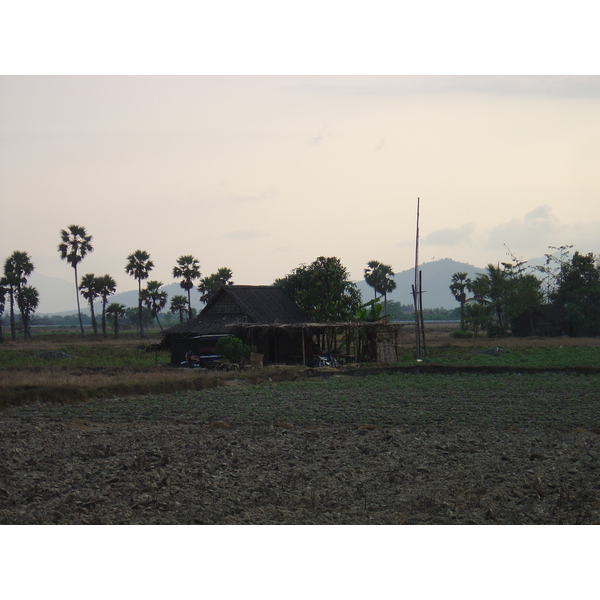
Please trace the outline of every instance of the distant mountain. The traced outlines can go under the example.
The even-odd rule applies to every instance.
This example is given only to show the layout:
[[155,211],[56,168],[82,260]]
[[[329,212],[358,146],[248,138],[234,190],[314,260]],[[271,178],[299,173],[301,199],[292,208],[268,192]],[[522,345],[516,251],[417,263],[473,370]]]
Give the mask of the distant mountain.
[[[138,290],[129,290],[131,291],[122,292],[109,297],[109,303],[115,302],[123,304],[127,307],[138,307]],[[167,310],[172,297],[176,295],[184,295],[187,299],[187,291],[181,288],[180,284],[176,282],[171,284],[162,286],[160,291],[166,291],[168,296],[168,303],[165,310]],[[195,286],[191,291],[191,299],[192,307],[199,311],[205,306],[200,301],[200,293]],[[96,312],[101,311],[101,303],[94,303]]]
[[46,276],[38,272],[34,271],[28,279],[28,285],[31,285],[37,289],[39,294],[39,303],[36,314],[53,314],[61,312],[68,314],[76,313],[77,309],[74,280],[69,282],[60,278]]
[[[475,278],[478,273],[482,273],[486,270],[469,264],[456,261],[446,258],[420,265],[420,269],[422,273],[423,297],[423,308],[456,308],[458,304],[450,292],[449,288],[453,274],[457,272],[465,272],[469,278]],[[388,300],[392,300],[406,304],[413,304],[412,290],[415,280],[414,266],[413,268],[395,274],[394,279],[397,285],[396,289],[387,296]],[[362,294],[363,301],[367,302],[374,297],[374,291],[364,280],[356,282]]]

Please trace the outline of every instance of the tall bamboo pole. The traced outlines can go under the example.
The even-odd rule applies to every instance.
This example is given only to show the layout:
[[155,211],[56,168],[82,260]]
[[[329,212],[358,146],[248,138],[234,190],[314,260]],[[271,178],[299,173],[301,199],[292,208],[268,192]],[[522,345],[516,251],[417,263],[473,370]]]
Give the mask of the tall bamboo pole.
[[415,255],[415,282],[412,287],[415,310],[415,329],[416,355],[417,359],[422,359],[426,354],[425,338],[423,318],[422,289],[422,275],[419,269],[419,229],[420,207],[420,197],[417,201],[416,228]]
[[419,286],[418,271],[419,237],[419,226],[420,204],[420,198],[417,198],[416,227],[415,250],[415,281],[412,287],[415,312],[415,332],[416,354],[416,358],[421,358],[421,347],[420,349],[421,341],[420,329],[419,306]]

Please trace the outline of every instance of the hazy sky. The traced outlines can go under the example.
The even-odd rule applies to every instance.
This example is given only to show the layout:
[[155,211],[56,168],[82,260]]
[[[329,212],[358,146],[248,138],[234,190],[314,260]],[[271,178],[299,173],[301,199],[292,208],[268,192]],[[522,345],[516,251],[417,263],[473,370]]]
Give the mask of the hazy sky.
[[92,236],[95,249],[81,264],[80,273],[112,274],[120,292],[137,287],[124,270],[127,255],[139,248],[148,251],[156,266],[150,277],[171,284],[171,270],[180,254],[192,254],[200,260],[203,276],[225,265],[233,270],[235,283],[266,284],[321,255],[339,257],[354,279],[361,279],[368,260],[380,260],[400,271],[413,266],[416,199],[421,198],[421,261],[447,257],[481,266],[507,259],[505,244],[520,258],[542,257],[549,245],[573,244],[583,252],[600,252],[600,77],[489,76],[1,76],[0,81],[0,259],[17,249],[29,252],[39,273],[72,281],[72,270],[57,252],[60,229],[70,224],[84,225]]

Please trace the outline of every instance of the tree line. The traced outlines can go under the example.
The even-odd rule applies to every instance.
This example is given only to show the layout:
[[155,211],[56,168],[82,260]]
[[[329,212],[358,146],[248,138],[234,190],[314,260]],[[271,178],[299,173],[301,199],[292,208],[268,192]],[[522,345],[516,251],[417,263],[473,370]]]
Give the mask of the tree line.
[[[349,273],[337,257],[319,257],[309,265],[302,264],[284,277],[274,281],[315,321],[329,321],[361,318],[373,320],[385,317],[379,299],[387,303],[387,296],[396,286],[392,267],[377,261],[369,261],[364,271],[365,280],[374,291],[374,299],[364,306],[357,285],[349,280]],[[111,321],[115,338],[119,322],[127,313],[125,305],[108,300],[116,291],[116,282],[110,274],[98,276],[90,272],[79,278],[80,263],[94,250],[91,235],[81,225],[70,225],[60,231],[60,242],[57,248],[60,258],[73,268],[77,305],[77,314],[81,337],[85,334],[80,298],[84,299],[89,305],[92,329],[96,337],[100,334],[94,305],[99,299],[101,303],[100,326],[103,338],[107,338],[107,323]],[[31,258],[26,252],[16,251],[5,261],[4,274],[0,281],[0,341],[2,337],[2,315],[7,307],[10,314],[11,338],[16,339],[15,304],[19,309],[25,338],[31,338],[30,328],[31,318],[39,303],[39,293],[26,283],[34,268]],[[181,255],[171,271],[187,295],[176,295],[171,298],[169,311],[179,316],[180,323],[195,316],[191,304],[191,291],[199,280],[197,287],[202,302],[207,303],[221,286],[233,284],[231,268],[223,267],[207,277],[201,277],[199,260],[192,255]],[[159,314],[167,305],[167,292],[161,289],[163,282],[148,279],[155,265],[147,251],[138,249],[127,257],[125,272],[134,278],[138,285],[138,300],[137,315],[129,313],[143,338],[150,319],[154,319],[162,330]]]
[[[116,282],[110,274],[99,276],[89,273],[79,278],[78,268],[85,257],[94,250],[92,235],[88,234],[85,227],[78,225],[71,225],[60,231],[60,242],[57,247],[60,257],[73,268],[77,303],[77,313],[81,337],[85,336],[80,297],[86,300],[90,309],[92,327],[95,336],[99,336],[98,325],[94,305],[99,299],[101,303],[101,327],[103,338],[108,337],[106,321],[111,320],[115,337],[118,333],[118,322],[128,313],[125,305],[115,302],[109,303],[109,298],[116,293]],[[11,339],[17,340],[17,309],[20,314],[20,319],[25,339],[31,338],[31,318],[39,304],[39,294],[36,288],[27,284],[29,277],[35,269],[28,252],[15,251],[5,260],[3,274],[0,280],[0,342],[3,338],[2,317],[7,309],[10,316]],[[173,269],[173,277],[181,279],[180,285],[188,294],[172,296],[169,309],[172,314],[177,314],[181,324],[187,314],[188,318],[193,318],[190,293],[196,279],[200,280],[198,287],[203,302],[207,302],[221,285],[231,284],[232,271],[224,266],[215,273],[202,279],[198,260],[189,254],[178,258]],[[137,318],[131,315],[139,328],[141,337],[144,337],[144,328],[148,321],[148,314],[162,327],[158,315],[167,306],[167,293],[160,289],[164,283],[150,279],[142,289],[142,281],[146,281],[155,265],[145,250],[137,250],[128,256],[125,271],[138,282],[138,305]]]
[[472,279],[468,278],[466,273],[458,272],[454,274],[449,287],[455,299],[460,305],[461,330],[475,334],[485,330],[489,336],[502,335],[518,330],[518,320],[538,307],[550,307],[564,319],[567,334],[574,336],[600,336],[600,266],[594,253],[582,254],[577,251],[570,257],[571,245],[557,247],[549,247],[556,253],[547,253],[545,265],[533,267],[511,255],[512,261],[499,263],[498,265],[488,264],[485,272]]

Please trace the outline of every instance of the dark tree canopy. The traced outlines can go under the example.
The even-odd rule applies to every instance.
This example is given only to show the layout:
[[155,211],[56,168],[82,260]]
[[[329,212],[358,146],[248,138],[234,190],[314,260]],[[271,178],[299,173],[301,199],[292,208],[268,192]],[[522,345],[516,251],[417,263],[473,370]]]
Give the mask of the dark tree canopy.
[[362,301],[360,292],[355,284],[349,280],[349,273],[337,257],[325,257],[321,256],[309,265],[302,264],[285,277],[275,280],[274,284],[280,286],[289,297],[315,321],[319,322],[347,320],[352,318],[361,307]]
[[214,296],[221,286],[233,284],[232,277],[232,270],[226,267],[222,267],[217,270],[217,272],[201,279],[197,289],[201,294],[200,300],[205,303],[206,303]]
[[591,336],[600,335],[600,270],[596,264],[595,258],[592,253],[582,254],[575,252],[570,262],[564,262],[558,275],[556,288],[552,296],[553,301],[564,309],[572,335],[579,336]]

